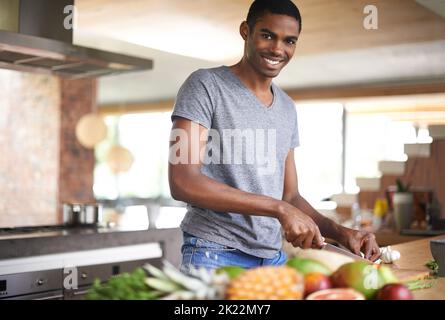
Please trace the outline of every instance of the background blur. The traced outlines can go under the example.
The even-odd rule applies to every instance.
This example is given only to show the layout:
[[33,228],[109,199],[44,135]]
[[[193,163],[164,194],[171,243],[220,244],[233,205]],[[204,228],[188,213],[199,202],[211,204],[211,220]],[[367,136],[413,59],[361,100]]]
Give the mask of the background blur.
[[[77,26],[74,32],[74,44],[152,59],[155,67],[148,71],[69,82],[52,75],[44,75],[0,69],[0,178],[0,227],[52,224],[62,221],[60,207],[63,202],[101,202],[106,205],[105,220],[136,228],[161,228],[178,226],[185,212],[184,204],[171,199],[167,178],[168,139],[171,126],[170,115],[178,89],[188,75],[197,69],[235,63],[242,57],[243,45],[238,29],[252,1],[228,0],[126,0],[76,0]],[[377,199],[384,197],[398,179],[418,190],[432,191],[440,214],[444,215],[445,191],[445,0],[297,0],[303,19],[303,28],[294,58],[275,81],[294,99],[298,115],[301,145],[295,155],[301,193],[319,210],[340,221],[352,220],[354,204],[363,210],[374,208]],[[81,117],[92,112],[104,117],[108,136],[91,150],[81,146],[72,133]],[[116,144],[130,152],[129,169],[117,172],[110,167],[109,149]]]

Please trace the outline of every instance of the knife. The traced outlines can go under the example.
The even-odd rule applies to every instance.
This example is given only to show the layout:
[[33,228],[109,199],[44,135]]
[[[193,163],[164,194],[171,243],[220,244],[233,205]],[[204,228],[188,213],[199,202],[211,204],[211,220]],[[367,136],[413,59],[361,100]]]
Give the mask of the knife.
[[322,250],[330,251],[348,256],[356,260],[364,261],[368,263],[371,263],[371,261],[364,258],[351,252],[351,251],[341,248],[325,242],[322,248]]

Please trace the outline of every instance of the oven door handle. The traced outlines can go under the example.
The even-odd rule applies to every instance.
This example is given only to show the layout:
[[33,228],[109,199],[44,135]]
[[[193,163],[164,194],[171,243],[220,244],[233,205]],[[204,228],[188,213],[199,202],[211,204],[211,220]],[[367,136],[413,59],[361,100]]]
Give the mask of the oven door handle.
[[87,293],[89,290],[90,289],[86,289],[82,290],[74,291],[73,294],[75,296],[83,295]]
[[52,295],[39,298],[35,299],[38,300],[48,300],[63,299],[64,295],[62,294],[54,294]]

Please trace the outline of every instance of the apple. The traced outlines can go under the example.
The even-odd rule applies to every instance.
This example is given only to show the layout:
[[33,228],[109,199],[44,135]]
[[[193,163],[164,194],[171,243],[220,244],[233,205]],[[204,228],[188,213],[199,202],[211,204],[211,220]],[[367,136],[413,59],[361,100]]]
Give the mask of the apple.
[[380,300],[413,300],[413,296],[410,290],[404,285],[402,284],[392,283],[384,286],[378,291],[377,295],[377,299]]
[[310,272],[304,275],[304,295],[307,296],[312,293],[318,291],[332,288],[332,284],[330,278],[326,275],[320,272]]

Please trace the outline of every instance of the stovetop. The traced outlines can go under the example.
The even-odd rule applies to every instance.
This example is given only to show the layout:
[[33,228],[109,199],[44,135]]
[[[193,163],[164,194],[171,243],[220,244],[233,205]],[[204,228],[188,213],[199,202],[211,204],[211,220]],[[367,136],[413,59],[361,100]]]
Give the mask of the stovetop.
[[16,227],[4,228],[0,228],[0,236],[3,235],[26,234],[30,233],[43,232],[48,232],[68,230],[83,229],[96,229],[99,227],[96,225],[83,225],[76,227],[64,225],[44,225],[42,226],[32,226]]
[[80,233],[92,233],[105,232],[111,228],[94,225],[83,225],[74,227],[65,225],[43,225],[41,226],[26,226],[22,227],[0,228],[0,239],[7,239],[26,238],[46,236],[53,236],[66,235]]
[[53,225],[31,226],[18,227],[4,228],[0,228],[0,240],[41,237],[54,236],[63,236],[79,234],[92,234],[116,232],[146,231],[148,231],[148,229],[144,227],[135,227],[130,228],[112,224],[102,225],[91,224],[91,225],[68,226],[66,225]]

